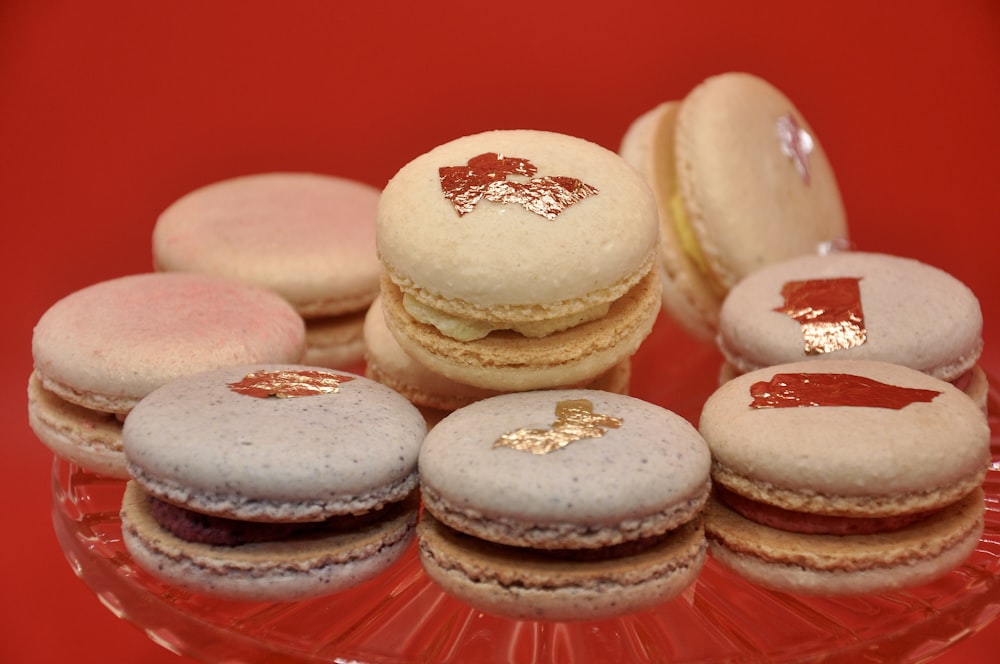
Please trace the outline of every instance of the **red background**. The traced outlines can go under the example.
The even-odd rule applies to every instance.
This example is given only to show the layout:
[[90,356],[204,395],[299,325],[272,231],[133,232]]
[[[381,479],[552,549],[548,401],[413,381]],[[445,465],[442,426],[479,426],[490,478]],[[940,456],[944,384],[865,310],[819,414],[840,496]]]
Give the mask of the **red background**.
[[[970,285],[982,299],[987,331],[986,366],[1000,375],[1000,293],[993,226],[997,220],[1000,95],[1000,5],[992,0],[909,2],[625,2],[288,2],[175,0],[161,3],[4,0],[0,5],[0,217],[7,240],[0,268],[6,288],[3,334],[5,468],[0,488],[7,519],[0,554],[0,659],[7,662],[181,661],[105,610],[68,566],[51,532],[49,479],[51,456],[32,436],[26,424],[24,387],[30,370],[30,328],[47,307],[61,296],[101,279],[151,269],[150,234],[156,215],[175,198],[199,185],[239,174],[275,170],[309,170],[351,177],[380,187],[405,162],[441,142],[480,130],[521,127],[562,131],[614,148],[631,119],[663,100],[680,98],[701,79],[721,71],[746,70],[768,79],[793,99],[817,132],[837,172],[857,247],[911,256],[944,268]],[[957,645],[941,662],[994,662],[1000,645],[1000,621]]]

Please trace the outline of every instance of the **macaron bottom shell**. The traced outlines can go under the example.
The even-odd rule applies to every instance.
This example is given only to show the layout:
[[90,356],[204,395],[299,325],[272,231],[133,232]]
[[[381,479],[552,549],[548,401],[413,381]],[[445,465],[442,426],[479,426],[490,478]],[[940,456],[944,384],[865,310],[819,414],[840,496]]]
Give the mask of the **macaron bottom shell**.
[[447,593],[486,613],[517,620],[567,621],[606,619],[658,605],[679,595],[697,578],[707,557],[704,533],[700,518],[681,526],[649,548],[631,555],[597,560],[571,560],[523,548],[495,544],[469,536],[444,526],[425,511],[418,525],[419,557],[426,574]]
[[39,440],[56,455],[82,468],[97,474],[117,479],[127,479],[126,461],[122,448],[122,423],[115,414],[93,410],[66,401],[44,388],[38,375],[33,372],[28,381],[28,424]]
[[705,510],[705,529],[712,558],[751,582],[772,590],[807,595],[850,595],[893,591],[929,582],[957,567],[974,551],[984,529],[984,492],[979,488],[961,500],[912,525],[891,532],[860,535],[832,535],[796,533],[765,526],[746,519],[713,498]]
[[152,515],[149,496],[134,482],[126,484],[121,513],[123,542],[135,562],[155,577],[181,588],[222,599],[249,601],[295,601],[342,591],[372,579],[400,559],[414,539],[419,499],[415,491],[384,519],[353,530],[320,535],[314,534],[277,541],[252,543],[236,546],[216,546],[185,541],[162,527]]

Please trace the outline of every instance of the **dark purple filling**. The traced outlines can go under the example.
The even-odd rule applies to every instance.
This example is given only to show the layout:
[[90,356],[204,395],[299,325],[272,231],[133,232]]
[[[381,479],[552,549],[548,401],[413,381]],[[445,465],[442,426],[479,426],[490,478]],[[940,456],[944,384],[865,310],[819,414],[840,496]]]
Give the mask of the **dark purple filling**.
[[290,523],[251,522],[197,513],[150,496],[152,516],[161,526],[176,536],[186,541],[221,546],[236,546],[249,543],[275,541],[313,534],[319,535],[360,528],[379,519],[391,506],[360,515],[335,516],[320,522]]

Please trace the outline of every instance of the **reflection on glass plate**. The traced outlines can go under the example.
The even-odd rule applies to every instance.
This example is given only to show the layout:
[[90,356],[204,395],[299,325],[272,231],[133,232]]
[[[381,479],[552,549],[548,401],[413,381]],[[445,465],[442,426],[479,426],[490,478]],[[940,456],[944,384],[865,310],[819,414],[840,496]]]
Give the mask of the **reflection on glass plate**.
[[[985,533],[976,551],[963,565],[936,582],[906,591],[850,598],[810,598],[766,591],[746,582],[710,560],[696,583],[679,597],[655,609],[601,622],[551,623],[512,621],[485,615],[442,593],[422,572],[413,546],[399,563],[378,578],[340,594],[296,603],[268,604],[218,601],[166,586],[133,564],[122,543],[118,512],[124,483],[90,474],[57,459],[53,468],[53,515],[56,534],[72,567],[112,612],[144,628],[151,639],[176,652],[212,662],[261,662],[281,655],[284,661],[392,664],[406,662],[708,662],[738,659],[742,661],[922,661],[988,624],[1000,611],[1000,389],[990,392],[993,464],[986,479],[987,508]],[[713,349],[697,346],[663,320],[634,362],[632,394],[665,406],[696,422],[700,406],[714,386],[720,362]]]

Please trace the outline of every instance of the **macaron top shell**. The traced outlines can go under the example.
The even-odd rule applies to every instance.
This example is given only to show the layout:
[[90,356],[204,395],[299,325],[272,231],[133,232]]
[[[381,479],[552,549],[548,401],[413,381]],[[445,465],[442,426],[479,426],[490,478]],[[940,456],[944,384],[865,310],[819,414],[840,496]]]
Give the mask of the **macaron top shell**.
[[[405,290],[419,289],[418,298],[426,296],[434,306],[442,305],[433,298],[457,299],[476,307],[549,305],[596,295],[598,302],[617,298],[651,268],[658,236],[655,200],[644,180],[614,152],[585,140],[550,132],[527,130],[497,130],[460,138],[428,151],[403,167],[386,185],[379,203],[377,226],[378,251],[393,280]],[[483,155],[496,155],[503,160],[495,184],[505,194],[493,200],[485,193],[461,215],[454,200],[447,198],[440,168],[472,169],[469,162]],[[551,178],[574,180],[576,198],[562,199],[553,192]],[[479,169],[467,177],[473,187],[490,176]],[[530,202],[542,205],[552,203],[549,217],[528,208]],[[514,163],[528,165],[514,173]]]
[[[724,302],[720,314],[719,346],[728,361],[742,371],[804,359],[875,359],[906,365],[945,380],[953,380],[974,365],[981,353],[983,318],[978,300],[968,287],[944,271],[912,259],[876,253],[840,252],[822,256],[802,256],[768,266],[749,276],[733,289]],[[788,283],[840,278],[857,279],[864,343],[826,352],[808,353],[802,330],[811,326],[783,312],[787,308],[783,290]],[[814,312],[822,314],[823,302],[812,302]]]
[[[150,394],[127,416],[123,430],[124,449],[131,474],[148,492],[167,501],[200,511],[237,519],[269,521],[318,520],[336,514],[359,513],[405,497],[416,485],[416,459],[427,426],[418,410],[394,391],[366,378],[343,372],[293,365],[249,365],[202,373],[174,381]],[[292,376],[293,383],[311,386],[304,395],[281,398],[259,396],[238,391],[233,386],[261,380],[266,387],[277,372]]]
[[194,271],[231,277],[273,289],[290,301],[305,316],[331,315],[362,309],[377,294],[380,269],[376,254],[374,218],[380,191],[361,182],[321,174],[280,172],[249,175],[216,182],[184,195],[160,214],[153,231],[153,255],[158,269],[166,271]]
[[[447,416],[429,432],[419,459],[422,486],[430,488],[455,508],[488,520],[509,520],[517,523],[594,525],[601,526],[645,517],[685,503],[698,495],[706,485],[710,463],[709,451],[697,431],[685,419],[656,405],[635,398],[601,391],[577,389],[505,394],[474,403]],[[589,402],[593,416],[619,418],[619,426],[599,424],[604,434],[569,442],[565,447],[546,453],[536,453],[495,444],[504,435],[532,429],[548,431],[557,426],[559,404],[579,400]]]
[[32,348],[35,368],[47,388],[74,403],[99,410],[127,413],[137,401],[156,388],[177,377],[222,366],[258,362],[299,362],[304,348],[304,322],[291,306],[277,294],[252,285],[209,275],[174,273],[152,273],[126,276],[88,286],[57,301],[40,318],[33,331]]
[[[963,495],[981,482],[989,462],[989,428],[983,413],[970,398],[950,384],[905,367],[882,362],[841,360],[825,362],[806,361],[766,368],[744,374],[722,385],[705,403],[698,427],[712,451],[714,462],[713,477],[718,480],[718,466],[765,490],[773,489],[828,501],[841,497],[863,499],[857,502],[873,512],[891,503],[912,500],[930,507],[936,494],[949,495],[954,486]],[[878,385],[867,387],[868,395],[847,405],[804,405],[812,398],[824,399],[848,393],[846,383],[834,383],[823,389],[824,375],[868,378],[890,387],[922,391],[920,399],[899,408],[868,406],[884,389]],[[755,407],[754,385],[767,386],[776,376],[804,374],[821,393],[791,393],[790,407]],[[772,383],[772,392],[781,387]]]
[[788,98],[769,83],[753,75],[735,72],[709,77],[687,95],[678,112],[675,133],[676,172],[690,226],[716,279],[725,290],[732,287],[740,278],[776,260],[805,253],[814,253],[822,243],[847,237],[846,216],[832,167],[814,131]]

